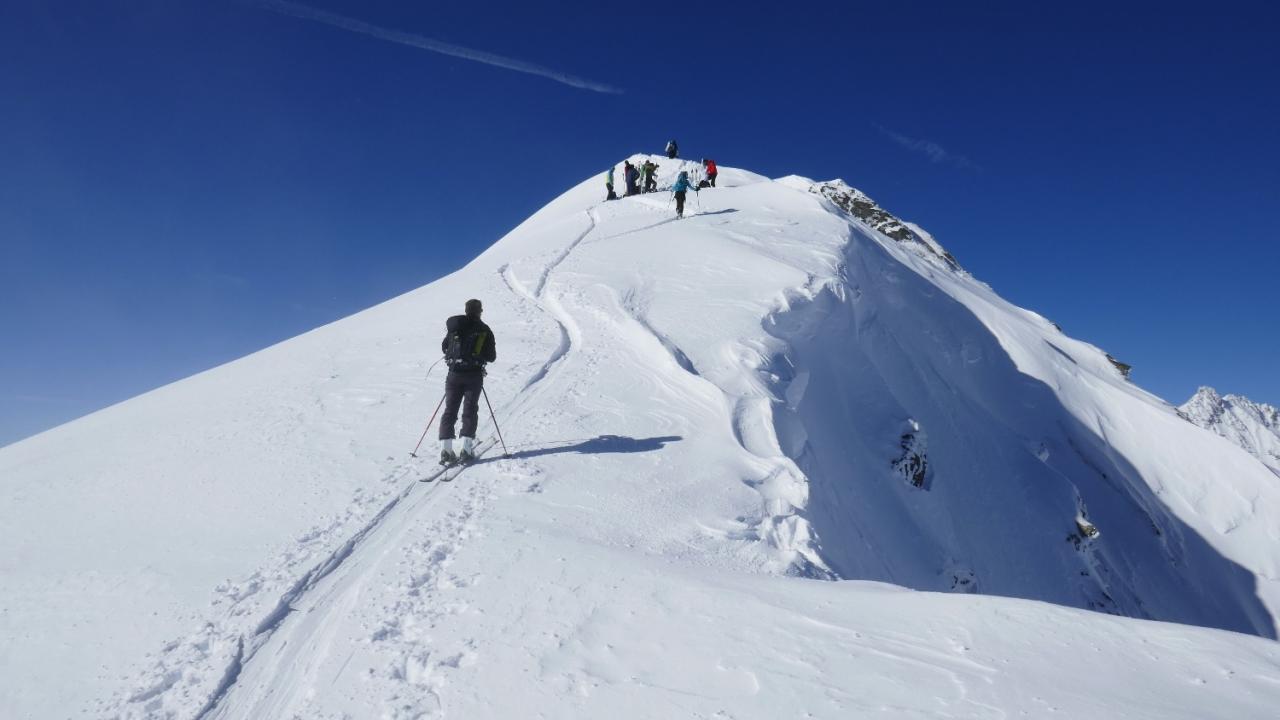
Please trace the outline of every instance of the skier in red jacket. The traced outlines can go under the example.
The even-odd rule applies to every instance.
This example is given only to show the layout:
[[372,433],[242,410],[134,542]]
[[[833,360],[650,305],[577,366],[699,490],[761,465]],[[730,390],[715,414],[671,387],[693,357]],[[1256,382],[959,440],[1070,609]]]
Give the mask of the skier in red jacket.
[[702,161],[706,171],[706,177],[709,184],[712,188],[716,186],[717,167],[713,159],[705,159]]

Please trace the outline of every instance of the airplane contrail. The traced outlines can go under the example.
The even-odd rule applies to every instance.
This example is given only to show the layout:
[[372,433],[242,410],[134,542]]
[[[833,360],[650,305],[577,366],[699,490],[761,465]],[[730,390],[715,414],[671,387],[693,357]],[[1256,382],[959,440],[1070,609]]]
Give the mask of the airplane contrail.
[[286,0],[244,0],[248,4],[284,15],[319,22],[352,32],[366,35],[380,39],[489,65],[546,78],[577,88],[607,94],[623,94],[621,89],[581,78],[532,63],[464,47],[414,34],[380,27],[358,20]]

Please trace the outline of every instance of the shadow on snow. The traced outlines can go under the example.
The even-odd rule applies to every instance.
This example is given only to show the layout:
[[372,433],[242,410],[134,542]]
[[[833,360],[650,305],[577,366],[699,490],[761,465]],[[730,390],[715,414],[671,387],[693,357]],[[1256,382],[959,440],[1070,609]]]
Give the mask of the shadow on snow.
[[[513,459],[524,459],[564,453],[591,454],[639,453],[661,450],[666,444],[683,440],[683,436],[661,436],[646,438],[634,438],[626,436],[602,434],[594,438],[578,440],[553,441],[545,446],[527,449],[515,449],[508,458]],[[490,462],[490,458],[479,462]]]

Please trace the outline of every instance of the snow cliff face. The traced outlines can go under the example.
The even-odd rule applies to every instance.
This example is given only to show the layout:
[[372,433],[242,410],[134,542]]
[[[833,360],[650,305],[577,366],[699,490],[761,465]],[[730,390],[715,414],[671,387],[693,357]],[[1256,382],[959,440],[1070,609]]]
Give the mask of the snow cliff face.
[[[1238,453],[1224,452],[1212,439],[1180,422],[1172,407],[1132,386],[1107,353],[1072,339],[1035,313],[1011,306],[965,273],[935,240],[890,215],[840,182],[809,187],[841,210],[851,224],[835,275],[812,284],[766,324],[785,346],[766,363],[779,398],[772,415],[780,448],[808,481],[806,512],[823,561],[836,576],[877,579],[922,589],[972,591],[1036,598],[1113,613],[1209,625],[1274,637],[1276,532],[1266,524],[1279,507],[1276,488]],[[1265,511],[1249,498],[1264,498]]]
[[1203,387],[1179,409],[1192,423],[1211,431],[1237,445],[1257,458],[1275,473],[1280,476],[1280,410],[1270,404],[1256,403],[1244,397],[1230,394],[1221,397],[1213,388]]
[[[1158,669],[1114,639],[1172,647],[1188,672],[1160,689],[1181,700],[1195,679],[1232,652],[1259,678],[1280,666],[1271,644],[1198,630],[1156,638],[1151,626],[1101,614],[1172,621],[1274,638],[1280,605],[1280,488],[1265,467],[1125,380],[1102,350],[1065,336],[1042,316],[1011,305],[968,274],[924,229],[898,219],[843,182],[767,177],[722,166],[717,188],[692,195],[680,221],[664,192],[606,202],[598,176],[556,198],[460,271],[416,291],[271,348],[0,450],[1,571],[0,715],[178,718],[519,716],[638,717],[656,701],[670,715],[846,717],[859,706],[967,716],[1027,709],[1026,683],[1056,684],[1057,663],[1035,649],[1071,623],[1085,644],[1054,646],[1089,667],[1072,670],[1075,685],[1126,692]],[[419,484],[432,462],[406,457],[443,389],[440,369],[430,374],[445,319],[471,297],[482,298],[499,352],[486,384],[511,457],[491,456],[450,483]],[[1246,718],[1277,698],[1274,685],[1174,704],[1190,713],[1228,704]],[[661,187],[697,164],[657,157]],[[914,677],[911,693],[895,694],[888,667]],[[1054,696],[1061,707],[1097,714],[1090,701]],[[951,597],[835,580],[874,580]],[[495,435],[482,405],[482,439]]]

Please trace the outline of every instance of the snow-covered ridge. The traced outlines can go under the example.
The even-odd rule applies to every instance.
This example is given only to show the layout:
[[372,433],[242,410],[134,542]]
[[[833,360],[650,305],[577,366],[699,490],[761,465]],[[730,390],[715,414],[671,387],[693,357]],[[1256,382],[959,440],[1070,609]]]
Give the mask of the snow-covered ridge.
[[[1280,494],[1239,455],[1215,451],[1210,439],[1187,428],[1167,404],[1125,383],[1106,352],[1067,337],[1044,318],[1010,305],[910,235],[891,239],[863,223],[853,223],[838,279],[776,319],[774,333],[788,345],[769,367],[786,367],[775,418],[780,445],[808,480],[810,498],[804,515],[812,523],[823,561],[839,576],[878,579],[922,589],[974,591],[1046,599],[1120,614],[1204,623],[1275,636],[1277,533],[1265,520],[1280,511]],[[893,225],[879,213],[870,213],[871,223]],[[797,381],[812,390],[800,393],[788,386]]]
[[1190,399],[1179,408],[1189,421],[1213,432],[1237,445],[1254,456],[1275,473],[1280,476],[1280,409],[1268,404],[1254,402],[1245,397],[1231,394],[1221,396],[1211,387],[1201,387]]
[[884,209],[862,191],[850,186],[841,179],[814,184],[809,190],[825,197],[878,232],[901,243],[914,245],[921,249],[924,256],[938,259],[950,270],[960,270],[959,264],[951,253],[946,250],[928,233],[918,226],[901,220]]
[[[889,216],[847,184],[762,176],[722,165],[717,188],[691,195],[686,220],[676,220],[666,192],[606,202],[599,174],[568,190],[456,273],[377,307],[0,451],[0,539],[10,551],[0,562],[0,715],[147,718],[645,716],[655,706],[663,716],[842,717],[870,708],[971,717],[1043,710],[1042,700],[1077,715],[1122,707],[1135,717],[1198,717],[1227,708],[1233,717],[1262,717],[1279,699],[1275,643],[1205,628],[1276,637],[1279,499],[1274,478],[1246,453],[1185,422],[1165,403],[1123,380],[1100,349],[1071,338],[963,272],[927,232]],[[480,296],[500,352],[486,384],[512,457],[491,457],[446,484],[418,484],[431,463],[406,457],[440,395],[441,373],[429,375],[444,318]],[[660,187],[698,164],[657,157]],[[1113,615],[1205,626],[1156,625]]]

